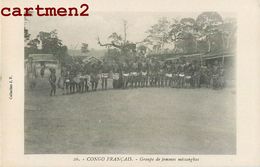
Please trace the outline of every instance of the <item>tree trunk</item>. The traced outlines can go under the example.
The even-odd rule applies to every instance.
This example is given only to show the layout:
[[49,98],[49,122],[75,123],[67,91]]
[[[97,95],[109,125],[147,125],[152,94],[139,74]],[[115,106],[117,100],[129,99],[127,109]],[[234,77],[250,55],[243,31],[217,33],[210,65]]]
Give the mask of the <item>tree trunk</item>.
[[207,39],[208,47],[208,52],[211,52],[211,43],[210,39]]
[[[224,34],[222,32],[221,36],[222,34],[222,41],[223,51],[227,48],[224,47],[226,47],[225,43]],[[224,54],[223,52],[222,60],[222,64],[224,65]]]
[[195,37],[195,51],[197,54],[198,50],[198,42]]

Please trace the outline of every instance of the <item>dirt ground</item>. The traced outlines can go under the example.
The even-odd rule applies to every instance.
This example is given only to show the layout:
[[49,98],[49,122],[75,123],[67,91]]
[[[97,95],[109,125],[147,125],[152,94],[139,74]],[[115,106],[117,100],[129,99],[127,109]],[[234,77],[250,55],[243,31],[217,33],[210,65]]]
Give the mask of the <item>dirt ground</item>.
[[204,88],[198,89],[151,88],[142,88],[122,90],[113,90],[90,92],[81,94],[63,95],[59,90],[56,97],[49,97],[49,88],[46,84],[46,80],[43,78],[34,90],[25,89],[25,153],[28,154],[236,154],[236,122],[235,99],[235,93],[232,89],[214,90]]

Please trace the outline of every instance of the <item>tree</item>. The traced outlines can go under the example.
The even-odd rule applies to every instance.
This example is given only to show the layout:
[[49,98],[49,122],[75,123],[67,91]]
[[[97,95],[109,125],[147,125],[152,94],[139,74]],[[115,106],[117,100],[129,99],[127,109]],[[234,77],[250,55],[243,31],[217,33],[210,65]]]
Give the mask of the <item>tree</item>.
[[88,44],[86,43],[82,43],[81,50],[81,52],[85,54],[89,52],[88,48]]
[[63,45],[57,50],[56,55],[57,58],[61,64],[62,65],[64,65],[66,62],[66,58],[69,57],[68,53],[68,49],[66,45]]
[[[101,43],[100,39],[98,37],[98,44],[101,46],[107,47],[109,51],[113,50],[111,51],[118,53],[116,54],[115,54],[117,58],[113,59],[116,61],[120,61],[129,60],[133,57],[136,56],[136,43],[133,43],[129,41],[124,42],[122,38],[118,35],[116,33],[112,33],[114,34],[110,35],[108,39],[112,40],[108,43]],[[111,54],[112,54],[112,52],[107,52]]]
[[167,18],[161,18],[161,19],[146,32],[148,32],[148,36],[145,40],[148,45],[152,45],[154,53],[165,52],[169,52],[170,50],[166,47],[170,44],[174,49],[173,48],[174,53],[191,53],[197,51],[196,48],[197,43],[196,42],[195,32],[197,31],[196,26],[196,21],[192,18],[184,18],[179,21],[177,19],[173,19],[171,23]]
[[167,52],[182,53],[188,54],[193,53],[201,53],[224,50],[230,48],[234,42],[235,38],[235,25],[232,20],[232,19],[225,23],[221,16],[216,12],[203,12],[195,19],[189,17],[185,18],[181,18],[180,20],[174,19],[170,21],[166,18],[160,18],[156,24],[155,24],[147,31],[148,35],[144,41],[147,46],[151,45],[155,53]]
[[[184,53],[192,53],[197,52],[197,42],[196,38],[197,32],[196,21],[192,18],[182,18],[178,24],[177,22],[178,28],[178,35],[179,36],[175,37],[176,49],[181,50],[183,54]],[[176,23],[175,24],[176,26]]]
[[161,51],[163,51],[165,44],[169,42],[170,40],[170,35],[171,25],[167,18],[165,17],[162,18],[161,17],[155,25],[154,25],[147,31],[148,35],[145,40],[146,44],[151,45],[152,45],[154,51],[157,53]]
[[138,56],[139,54],[141,57],[145,57],[146,53],[147,54],[148,49],[145,45],[141,45],[137,47]]
[[119,34],[115,32],[114,32],[110,35],[108,37],[109,42],[107,43],[102,43],[99,38],[98,36],[97,41],[100,46],[108,47],[108,50],[112,48],[117,50],[119,54],[115,54],[121,58],[116,58],[115,60],[119,61],[130,60],[132,56],[133,57],[136,56],[136,45],[142,42],[136,42],[136,43],[128,41],[126,38],[127,36],[126,27],[127,29],[127,22],[125,21],[123,22],[124,32],[124,38]]
[[31,33],[30,35],[29,32],[27,28],[24,28],[24,42],[27,43],[25,42],[29,41],[30,37]]
[[41,43],[42,52],[48,54],[54,54],[52,55],[57,56],[57,53],[60,52],[60,48],[61,49],[63,45],[62,42],[58,37],[57,30],[54,30],[50,32],[40,32],[37,37]]
[[212,44],[214,44],[214,38],[219,31],[218,32],[218,28],[222,23],[223,25],[223,20],[221,16],[216,12],[203,12],[197,17],[196,22],[196,26],[197,24],[198,31],[200,31],[200,35],[199,39],[202,40],[206,40],[208,45],[208,52],[211,52],[212,48]]
[[41,53],[41,50],[38,49],[38,44],[41,42],[37,39],[33,39],[31,40],[27,43],[27,44],[24,49],[25,55],[25,57],[23,58],[27,59],[29,55],[30,54],[34,54]]
[[50,32],[42,32],[44,31],[39,32],[39,33],[36,38],[29,41],[27,45],[29,46],[25,47],[25,53],[26,57],[30,54],[40,53],[45,54],[53,54],[61,64],[62,63],[64,62],[64,57],[67,56],[68,56],[67,49],[68,51],[67,46],[63,45],[62,40],[58,38],[58,35],[57,30],[54,30]]
[[197,28],[196,25],[196,21],[192,18],[182,18],[180,21],[182,31],[186,33],[191,33],[191,34],[195,33],[197,29],[195,28]]
[[231,50],[235,48],[236,40],[236,21],[233,19],[226,19],[228,20],[224,20],[223,24],[219,26],[218,30],[219,30],[220,33],[221,31],[223,46],[223,50]]

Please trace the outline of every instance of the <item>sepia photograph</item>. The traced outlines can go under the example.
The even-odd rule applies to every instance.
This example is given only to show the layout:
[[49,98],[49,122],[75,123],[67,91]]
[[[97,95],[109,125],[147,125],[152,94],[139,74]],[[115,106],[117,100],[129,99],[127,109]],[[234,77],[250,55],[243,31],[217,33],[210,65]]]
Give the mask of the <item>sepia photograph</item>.
[[236,13],[215,11],[194,12],[93,12],[90,17],[39,17],[24,17],[24,154],[168,154],[175,155],[179,154],[214,155],[235,155],[237,151],[236,116],[236,64],[237,26]]

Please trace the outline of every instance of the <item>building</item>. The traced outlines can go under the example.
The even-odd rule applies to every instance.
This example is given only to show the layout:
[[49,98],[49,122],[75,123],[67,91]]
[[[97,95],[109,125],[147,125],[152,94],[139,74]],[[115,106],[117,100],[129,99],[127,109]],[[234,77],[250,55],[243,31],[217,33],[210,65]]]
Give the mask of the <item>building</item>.
[[101,63],[102,61],[102,60],[96,57],[92,56],[88,57],[87,57],[82,60],[83,62],[87,64],[90,63],[90,64]]
[[[36,78],[38,76],[40,72],[39,72],[41,67],[44,66],[47,68],[55,68],[57,72],[58,70],[58,60],[51,54],[30,54],[27,60],[25,60],[25,71],[26,71],[25,75],[33,74]],[[48,69],[47,72],[48,74]]]
[[30,60],[34,63],[38,63],[42,64],[47,63],[53,63],[57,64],[58,62],[58,60],[51,54],[30,54],[27,61],[29,62]]

